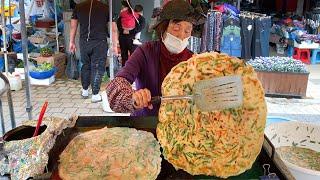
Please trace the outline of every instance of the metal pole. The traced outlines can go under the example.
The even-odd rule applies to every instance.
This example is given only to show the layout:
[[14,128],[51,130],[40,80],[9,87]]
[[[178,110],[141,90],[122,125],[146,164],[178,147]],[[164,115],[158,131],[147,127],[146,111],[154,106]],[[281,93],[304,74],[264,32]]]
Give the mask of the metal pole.
[[24,63],[25,77],[26,95],[27,103],[26,112],[27,110],[29,120],[33,119],[32,118],[32,113],[31,94],[31,90],[29,76],[29,70],[28,51],[28,43],[26,27],[25,18],[25,13],[24,0],[19,0],[20,19],[21,23],[21,29],[22,43],[23,55]]
[[0,115],[1,121],[0,120],[1,124],[2,135],[6,134],[5,133],[5,124],[4,120],[5,122],[3,114],[2,102],[0,98]]
[[237,9],[240,10],[240,6],[241,0],[238,0],[237,3]]
[[110,66],[109,71],[110,69],[110,78],[111,80],[114,79],[114,62],[113,57],[114,59],[113,50],[113,44],[112,40],[113,42],[112,35],[113,37],[112,28],[112,21],[113,23],[112,14],[113,14],[112,11],[112,0],[109,0],[109,22],[110,20],[109,31],[110,38],[109,43],[109,49],[110,63],[109,61]]
[[[5,85],[5,90],[0,92],[0,96],[1,98],[5,91],[6,93],[7,91],[8,104],[10,113],[11,125],[12,128],[15,128],[16,126],[15,118],[14,113],[13,104],[10,85],[8,78],[1,73],[0,74],[0,78],[4,81]],[[3,119],[2,107],[2,103],[0,106],[1,110],[1,118]]]
[[10,115],[11,123],[12,128],[15,128],[16,126],[15,117],[13,107],[13,103],[12,98],[11,91],[10,89],[7,91],[8,103]]
[[[9,24],[10,24],[10,26],[12,25],[12,20],[11,20],[11,16],[13,15],[11,14],[11,0],[9,0]],[[9,37],[10,41],[12,40],[12,30],[10,31],[10,37]],[[10,27],[10,28],[12,28]]]
[[1,0],[1,9],[2,15],[1,13],[2,19],[2,24],[3,44],[4,57],[5,63],[5,71],[7,78],[8,76],[8,59],[7,44],[6,39],[7,41],[6,37],[7,39],[6,32],[6,25],[5,8],[4,0]]
[[32,0],[31,6],[30,7],[28,11],[27,17],[29,20],[29,17],[33,8],[34,4],[34,1],[36,0]]
[[59,39],[58,28],[58,24],[57,9],[57,5],[56,0],[54,0],[54,4],[55,16],[55,29],[56,33],[55,31],[56,35],[56,47],[57,45],[56,50],[57,54],[59,51]]

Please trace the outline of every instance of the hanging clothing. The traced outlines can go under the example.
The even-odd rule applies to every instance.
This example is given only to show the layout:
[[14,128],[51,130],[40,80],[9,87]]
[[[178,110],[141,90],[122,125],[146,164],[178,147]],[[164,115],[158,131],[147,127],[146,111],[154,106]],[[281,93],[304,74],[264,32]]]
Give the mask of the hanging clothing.
[[271,17],[264,14],[255,13],[249,12],[242,12],[240,16],[241,22],[242,32],[241,30],[242,38],[242,42],[243,46],[242,50],[243,54],[242,53],[242,58],[247,59],[255,58],[260,56],[267,57],[269,56],[269,43],[271,24]]
[[208,24],[208,19],[207,19],[204,25],[203,32],[202,31],[202,36],[201,41],[202,39],[201,44],[201,52],[207,52],[207,38]]
[[207,18],[204,26],[201,41],[202,39],[201,46],[201,52],[220,51],[220,45],[222,29],[222,15],[220,12],[216,11],[209,11],[207,14]]
[[241,31],[240,27],[236,26],[229,26],[225,28],[224,27],[221,43],[221,52],[224,53],[225,53],[231,56],[237,57],[241,57],[241,38],[240,31]]
[[234,11],[232,7],[223,6],[223,10],[228,9],[235,13],[226,13],[222,14],[221,12],[212,10],[207,12],[207,18],[203,30],[201,40],[201,47],[200,52],[205,52],[216,51],[228,54],[228,55],[237,57],[241,57],[245,59],[249,59],[254,58],[260,56],[269,56],[269,42],[271,23],[271,17],[264,14],[255,13],[251,12],[241,12],[240,16]]
[[201,52],[201,40],[203,39],[196,37],[192,36],[189,40],[189,42],[188,49],[194,53],[196,53],[196,54]]
[[252,58],[251,51],[252,41],[254,30],[254,22],[253,18],[242,16],[240,16],[241,21],[241,25],[242,49],[242,58],[248,60]]
[[270,17],[266,18],[255,17],[254,22],[255,26],[254,27],[254,31],[252,47],[252,56],[253,60],[254,58],[262,56],[263,57],[268,57],[269,55],[269,43],[270,33],[271,23],[271,19]]
[[215,28],[214,39],[215,37],[214,42],[214,50],[216,51],[220,51],[220,46],[222,31],[222,27],[223,23],[222,18],[222,14],[217,12],[215,16]]
[[207,51],[209,51],[209,52],[214,50],[214,41],[215,37],[214,39],[215,31],[215,12],[210,12],[212,13],[208,13],[208,17],[207,32]]
[[221,44],[221,52],[224,53],[225,53],[231,56],[237,57],[241,57],[241,35],[240,20],[238,17],[231,15],[224,15],[223,18],[223,26]]

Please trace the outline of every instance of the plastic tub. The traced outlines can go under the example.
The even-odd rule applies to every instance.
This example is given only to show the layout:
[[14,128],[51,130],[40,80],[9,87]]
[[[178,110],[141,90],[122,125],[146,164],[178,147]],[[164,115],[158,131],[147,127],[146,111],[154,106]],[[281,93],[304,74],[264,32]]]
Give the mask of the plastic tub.
[[[315,124],[311,124],[299,122],[291,121],[289,122],[274,123],[265,128],[265,132],[266,136],[270,139],[273,145],[277,148],[283,146],[292,146],[294,143],[298,147],[306,148],[311,149],[315,151],[320,152],[320,126]],[[282,159],[292,174],[297,180],[301,179],[306,180],[320,180],[320,171],[317,171],[297,166],[297,165],[290,163],[283,159]]]
[[282,117],[270,116],[268,116],[267,119],[266,126],[269,126],[270,124],[283,122],[292,121],[290,119]]
[[54,68],[48,71],[38,72],[34,71],[30,71],[29,73],[32,78],[37,79],[47,79],[53,76],[55,73],[57,69],[54,67]]

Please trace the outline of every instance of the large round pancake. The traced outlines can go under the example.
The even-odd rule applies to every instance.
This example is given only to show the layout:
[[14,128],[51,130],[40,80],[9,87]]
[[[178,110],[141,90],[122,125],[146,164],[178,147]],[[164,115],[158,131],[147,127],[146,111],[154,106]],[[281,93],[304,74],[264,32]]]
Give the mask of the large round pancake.
[[72,179],[76,180],[83,179],[156,179],[161,170],[161,157],[160,146],[154,137],[152,133],[129,128],[102,128],[104,129],[90,131],[79,135],[71,141],[60,156],[59,175],[62,179]]
[[241,60],[223,54],[213,53],[203,53],[205,54],[196,55],[187,61],[181,63],[174,67],[166,77],[162,85],[162,95],[166,96],[192,94],[193,86],[196,81],[218,77],[232,75],[241,75],[243,84],[243,104],[240,108],[227,109],[219,111],[206,112],[202,112],[194,105],[192,101],[185,100],[169,101],[162,101],[159,112],[159,123],[157,129],[157,137],[163,149],[163,156],[177,169],[182,169],[193,175],[210,175],[224,178],[240,174],[251,168],[261,150],[264,138],[264,131],[267,113],[267,109],[264,96],[264,91],[260,82],[252,67],[244,64]]

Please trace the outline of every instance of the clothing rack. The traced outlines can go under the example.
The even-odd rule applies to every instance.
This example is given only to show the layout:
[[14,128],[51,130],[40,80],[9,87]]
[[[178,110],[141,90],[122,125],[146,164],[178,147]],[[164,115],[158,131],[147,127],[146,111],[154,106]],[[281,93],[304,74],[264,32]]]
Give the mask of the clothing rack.
[[201,41],[201,47],[200,52],[206,52],[215,51],[224,53],[228,54],[232,56],[240,57],[245,59],[249,59],[254,58],[260,56],[269,56],[269,42],[271,23],[271,16],[264,14],[252,12],[245,11],[241,11],[239,15],[235,15],[223,14],[221,12],[214,10],[209,10],[207,14],[207,18],[204,27],[201,39],[191,39],[191,43],[190,48],[193,52],[197,52],[200,50],[195,48],[197,42]]
[[242,58],[247,60],[253,58],[261,56],[269,56],[269,42],[271,23],[271,16],[264,14],[252,12],[245,11],[241,11],[240,16],[241,21],[242,51]]
[[267,15],[265,14],[258,13],[245,11],[241,11],[240,13],[240,17],[242,15],[246,16],[245,15],[249,16],[260,17],[267,17]]

